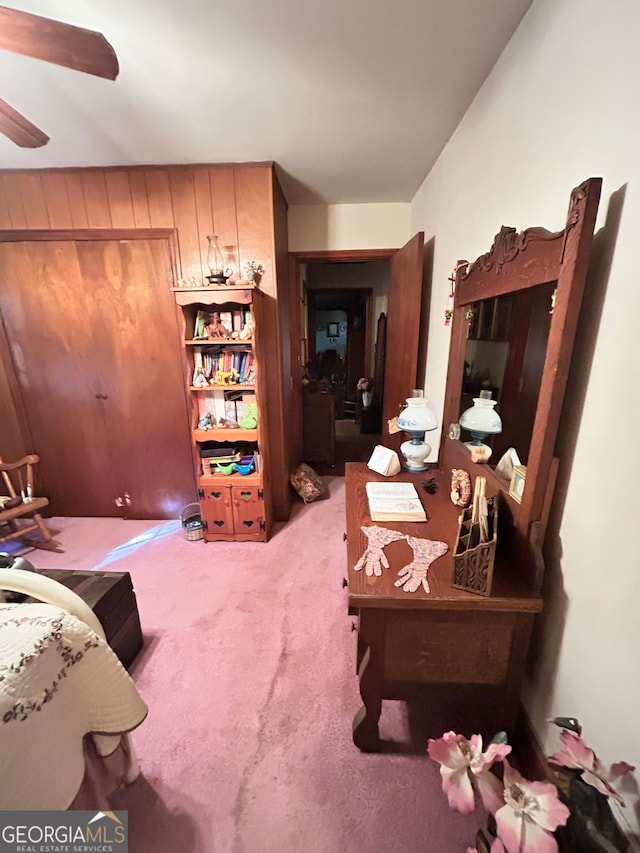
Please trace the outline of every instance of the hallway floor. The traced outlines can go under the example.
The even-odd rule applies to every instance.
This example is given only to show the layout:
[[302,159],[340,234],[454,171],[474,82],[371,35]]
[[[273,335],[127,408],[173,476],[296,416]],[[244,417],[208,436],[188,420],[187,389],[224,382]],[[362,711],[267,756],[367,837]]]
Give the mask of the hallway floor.
[[381,442],[381,434],[361,434],[359,426],[353,419],[335,419],[335,445],[336,457],[334,466],[323,463],[317,463],[311,466],[320,474],[331,476],[344,476],[345,463],[351,461],[367,462],[375,446]]

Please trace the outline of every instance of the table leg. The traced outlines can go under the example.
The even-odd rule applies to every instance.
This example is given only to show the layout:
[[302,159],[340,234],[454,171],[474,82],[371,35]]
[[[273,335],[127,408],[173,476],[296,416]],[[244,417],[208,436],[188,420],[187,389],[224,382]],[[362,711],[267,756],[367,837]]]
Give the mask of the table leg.
[[384,636],[384,613],[368,614],[362,613],[360,619],[359,645],[367,646],[359,666],[359,684],[363,705],[356,714],[353,721],[353,742],[362,751],[376,751],[380,749],[380,740],[378,723],[381,716],[383,688],[383,659],[382,655]]

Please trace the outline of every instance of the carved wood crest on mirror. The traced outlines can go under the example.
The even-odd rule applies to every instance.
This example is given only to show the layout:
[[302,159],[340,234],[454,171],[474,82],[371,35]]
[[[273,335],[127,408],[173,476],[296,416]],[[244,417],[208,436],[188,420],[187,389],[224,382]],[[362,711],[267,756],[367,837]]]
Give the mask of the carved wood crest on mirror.
[[[460,261],[457,266],[451,340],[439,462],[443,469],[461,468],[468,471],[472,480],[479,475],[487,478],[487,496],[498,495],[515,530],[523,542],[532,537],[541,542],[553,492],[557,468],[554,447],[578,320],[602,183],[601,178],[590,178],[571,192],[565,229],[554,233],[538,226],[517,232],[515,228],[502,226],[489,251],[472,262]],[[482,391],[490,392],[502,421],[502,432],[483,440],[492,445],[493,452],[487,463],[475,464],[465,443],[471,438],[463,429],[459,439],[448,436],[448,424],[456,424]],[[497,474],[494,467],[509,447],[514,447],[527,472],[520,504],[509,493],[509,481]]]

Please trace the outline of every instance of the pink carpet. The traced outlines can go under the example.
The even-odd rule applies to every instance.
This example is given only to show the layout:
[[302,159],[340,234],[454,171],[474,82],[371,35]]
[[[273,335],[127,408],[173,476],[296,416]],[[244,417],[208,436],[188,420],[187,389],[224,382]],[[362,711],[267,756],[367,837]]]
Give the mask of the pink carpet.
[[[55,517],[49,521],[65,553],[31,550],[24,553],[38,568],[99,568],[132,573],[146,643],[131,672],[150,709],[149,717],[133,735],[143,774],[113,805],[129,810],[130,853],[433,853],[465,852],[481,822],[481,813],[465,818],[450,812],[440,789],[439,771],[424,754],[360,754],[351,741],[351,719],[361,704],[355,672],[355,640],[342,583],[346,561],[344,541],[344,479],[326,478],[331,498],[307,506],[297,503],[289,523],[278,526],[269,544],[187,542],[179,523]],[[381,724],[382,738],[407,743],[415,738],[412,720],[403,703],[385,702]],[[427,733],[439,737],[444,728]]]

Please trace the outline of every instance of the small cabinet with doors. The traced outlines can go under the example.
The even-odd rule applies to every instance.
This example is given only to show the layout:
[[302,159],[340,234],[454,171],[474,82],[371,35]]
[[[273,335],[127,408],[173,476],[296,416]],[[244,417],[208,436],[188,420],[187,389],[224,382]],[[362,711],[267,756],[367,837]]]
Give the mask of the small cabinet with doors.
[[264,403],[260,390],[259,340],[260,336],[260,295],[254,286],[234,287],[223,286],[211,288],[174,288],[174,295],[183,320],[186,378],[190,400],[192,444],[199,502],[206,540],[243,540],[266,541],[269,535],[270,503],[264,487],[265,461],[262,433]]

